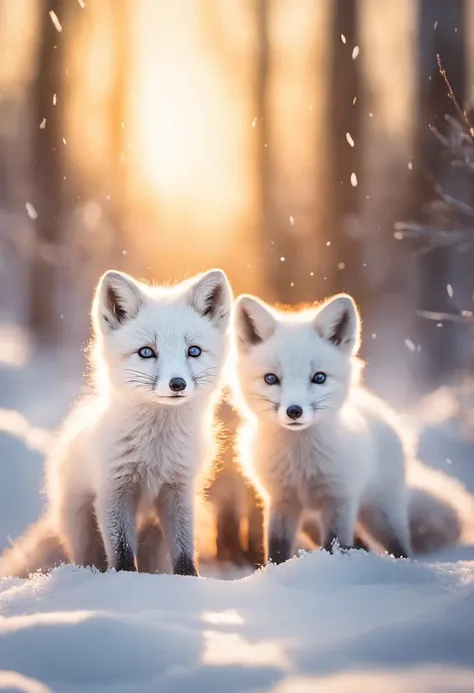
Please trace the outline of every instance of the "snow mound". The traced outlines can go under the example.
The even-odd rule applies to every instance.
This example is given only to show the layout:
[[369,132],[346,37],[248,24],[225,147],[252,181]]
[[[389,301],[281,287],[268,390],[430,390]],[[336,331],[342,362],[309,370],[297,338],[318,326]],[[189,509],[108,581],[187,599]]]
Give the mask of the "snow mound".
[[294,693],[339,693],[343,691],[398,693],[473,691],[474,670],[474,562],[427,564],[356,552],[333,556],[317,551],[279,566],[271,566],[247,578],[231,581],[163,575],[153,575],[109,572],[104,574],[72,566],[59,567],[48,576],[36,575],[29,580],[3,579],[0,584],[0,670],[0,691],[119,693],[251,692]]

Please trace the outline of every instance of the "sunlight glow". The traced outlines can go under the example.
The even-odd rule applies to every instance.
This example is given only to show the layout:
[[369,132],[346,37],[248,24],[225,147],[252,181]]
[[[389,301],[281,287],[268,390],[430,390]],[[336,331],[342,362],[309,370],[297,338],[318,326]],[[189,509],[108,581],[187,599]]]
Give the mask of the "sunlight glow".
[[238,613],[238,612],[232,609],[219,612],[215,611],[207,611],[203,612],[202,617],[203,621],[216,625],[227,624],[237,625],[238,624],[243,624],[243,619]]
[[0,327],[0,364],[15,368],[19,368],[25,365],[28,360],[30,352],[30,345],[25,332],[18,326],[3,323]]
[[221,666],[239,665],[248,666],[271,666],[285,670],[289,668],[289,661],[281,644],[275,641],[265,640],[250,642],[237,633],[225,633],[214,631],[204,631],[204,645],[203,662],[208,665]]

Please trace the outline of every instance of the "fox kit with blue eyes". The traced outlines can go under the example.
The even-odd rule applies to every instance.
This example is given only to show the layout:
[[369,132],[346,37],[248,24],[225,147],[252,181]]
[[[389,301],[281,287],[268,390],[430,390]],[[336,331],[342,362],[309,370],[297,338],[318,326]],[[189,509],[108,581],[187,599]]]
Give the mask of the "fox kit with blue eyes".
[[250,466],[249,473],[258,479],[268,498],[267,539],[268,558],[277,564],[293,556],[295,540],[303,509],[319,511],[323,546],[330,551],[336,541],[343,547],[352,547],[357,520],[382,547],[397,557],[408,556],[410,549],[407,510],[405,451],[392,416],[382,403],[358,384],[359,363],[355,357],[360,343],[360,318],[354,301],[348,295],[337,295],[317,307],[291,313],[276,310],[254,297],[243,294],[236,302],[235,323],[237,399],[247,420],[239,433],[239,452],[243,464]]
[[[136,569],[137,549],[137,528],[151,517],[150,532],[158,531],[154,518],[158,518],[168,546],[175,574],[197,575],[194,556],[193,513],[196,479],[214,453],[213,410],[219,395],[220,377],[230,341],[228,332],[232,302],[231,288],[223,271],[213,270],[171,287],[149,286],[116,271],[105,272],[98,285],[92,308],[94,339],[92,348],[94,392],[80,402],[67,419],[54,453],[47,462],[46,479],[47,507],[45,516],[5,556],[0,567],[0,573],[23,575],[42,567],[55,552],[55,536],[67,558],[77,564],[131,571]],[[149,532],[143,539],[146,546],[152,545]],[[153,563],[151,556],[144,556],[147,563]]]

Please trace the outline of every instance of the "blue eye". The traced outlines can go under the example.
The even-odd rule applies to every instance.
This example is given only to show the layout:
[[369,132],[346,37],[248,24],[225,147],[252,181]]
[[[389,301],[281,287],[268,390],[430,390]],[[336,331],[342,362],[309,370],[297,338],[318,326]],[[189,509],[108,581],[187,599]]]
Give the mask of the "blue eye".
[[201,355],[202,351],[200,347],[194,345],[189,347],[188,352],[188,356],[195,358],[199,357]]
[[272,373],[267,373],[264,377],[264,381],[269,385],[274,385],[279,384],[280,381],[276,375]]
[[312,381],[315,384],[322,384],[326,381],[327,377],[325,373],[321,372],[318,372],[313,376]]
[[138,354],[142,359],[146,359],[155,358],[156,356],[154,350],[149,347],[143,347],[138,350]]

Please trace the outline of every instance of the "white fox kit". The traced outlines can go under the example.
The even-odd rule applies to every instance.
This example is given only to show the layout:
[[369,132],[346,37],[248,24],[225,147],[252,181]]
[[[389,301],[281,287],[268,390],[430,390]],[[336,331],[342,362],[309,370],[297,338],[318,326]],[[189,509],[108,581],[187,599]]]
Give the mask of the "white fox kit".
[[[45,517],[12,549],[19,557],[22,547],[52,552],[51,536],[57,536],[68,558],[74,563],[105,568],[105,564],[118,570],[136,570],[137,528],[143,519],[158,517],[169,548],[174,573],[197,575],[194,555],[193,512],[196,477],[214,454],[212,426],[213,407],[219,394],[220,377],[230,341],[228,331],[232,301],[231,289],[224,272],[213,270],[171,287],[149,286],[116,271],[105,272],[98,285],[92,308],[92,317],[95,336],[93,348],[95,393],[83,399],[67,419],[56,450],[47,463],[46,486],[48,504]],[[25,572],[25,566],[13,556],[5,559],[4,575],[9,564],[15,566],[15,572]],[[29,568],[40,567],[44,557],[37,556],[38,565]],[[41,526],[46,536],[42,539]]]
[[279,311],[248,295],[243,295],[236,301],[235,316],[237,395],[247,419],[239,434],[239,447],[242,463],[250,466],[268,496],[268,558],[277,564],[292,557],[301,514],[304,509],[317,510],[320,516],[323,546],[330,551],[336,541],[343,547],[353,547],[356,521],[394,557],[408,556],[410,548],[407,513],[404,448],[389,411],[374,397],[357,385],[358,362],[355,358],[360,342],[360,318],[354,302],[348,295],[338,295],[318,306],[292,313]]

